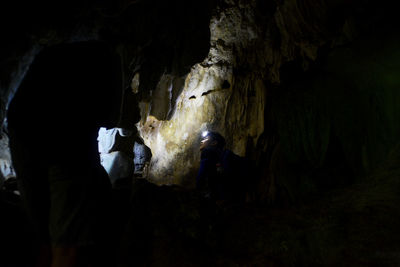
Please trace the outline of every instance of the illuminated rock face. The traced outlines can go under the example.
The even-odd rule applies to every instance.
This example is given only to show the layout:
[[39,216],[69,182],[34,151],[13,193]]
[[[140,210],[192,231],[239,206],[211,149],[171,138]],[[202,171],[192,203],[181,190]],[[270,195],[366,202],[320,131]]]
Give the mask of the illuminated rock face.
[[[256,76],[247,74],[243,77],[234,77],[233,70],[237,63],[237,56],[233,49],[240,41],[243,47],[247,47],[250,42],[257,37],[250,24],[242,28],[240,21],[242,17],[238,8],[228,11],[237,17],[230,17],[223,13],[219,19],[215,18],[210,22],[211,36],[211,47],[208,57],[201,63],[194,65],[189,73],[185,78],[182,88],[177,88],[173,83],[173,79],[163,76],[153,93],[151,101],[146,103],[141,103],[142,113],[142,120],[138,126],[140,132],[146,144],[151,148],[153,155],[150,170],[150,179],[157,183],[176,183],[180,184],[193,183],[198,166],[200,153],[198,149],[201,133],[205,130],[216,130],[226,137],[228,147],[238,154],[244,155],[249,137],[255,144],[264,129],[264,117],[265,89],[262,80]],[[175,91],[180,93],[175,100],[171,92]],[[247,21],[252,18],[243,18]]]
[[[193,175],[193,174],[198,165],[199,157],[198,145],[200,135],[202,131],[211,129],[220,131],[222,134],[226,134],[228,124],[237,124],[241,121],[234,121],[228,115],[230,111],[228,108],[234,95],[231,87],[227,88],[222,88],[224,82],[232,84],[232,74],[229,70],[213,66],[209,67],[203,67],[198,63],[186,78],[183,90],[176,101],[176,105],[170,120],[161,121],[150,115],[147,117],[145,122],[139,125],[140,132],[146,143],[152,150],[153,155],[150,172],[150,177],[157,182],[164,183],[182,183],[182,178]],[[233,147],[238,152],[244,152],[244,147],[245,143],[242,142]],[[248,129],[243,129],[243,134],[247,134]]]
[[325,44],[333,36],[324,35],[326,22],[321,14],[325,14],[326,6],[320,1],[308,1],[302,5],[293,0],[278,4],[254,0],[242,2],[225,1],[210,21],[210,49],[207,57],[192,68],[185,78],[185,83],[177,87],[174,81],[184,78],[174,77],[165,74],[161,77],[156,89],[152,91],[151,98],[141,103],[142,119],[138,126],[145,143],[151,148],[153,155],[149,177],[156,183],[193,183],[199,160],[198,144],[201,131],[211,129],[220,132],[227,140],[227,146],[239,155],[245,155],[247,147],[255,147],[265,128],[265,110],[268,87],[281,84],[280,68],[285,63],[295,59],[301,62],[304,71],[316,59],[318,48]]
[[[278,147],[276,135],[290,135],[286,133],[266,132],[276,121],[271,124],[271,118],[266,118],[266,114],[271,117],[285,112],[285,107],[291,101],[281,100],[281,104],[273,104],[272,96],[284,94],[285,88],[282,83],[290,83],[309,70],[316,62],[322,47],[332,47],[350,42],[354,33],[354,25],[351,19],[339,16],[329,16],[329,12],[338,6],[342,9],[345,3],[327,3],[321,0],[312,0],[302,1],[290,0],[281,2],[271,1],[227,1],[221,2],[210,22],[210,47],[207,58],[193,66],[190,72],[184,77],[178,77],[166,72],[161,77],[156,88],[149,88],[151,95],[140,104],[142,119],[138,127],[143,138],[153,153],[150,172],[150,178],[157,183],[174,183],[183,184],[193,182],[198,167],[199,157],[198,145],[201,131],[208,129],[217,130],[226,137],[228,147],[243,157],[249,148],[264,154],[266,143],[269,149],[274,146]],[[287,64],[295,62],[296,68],[288,72],[282,71]],[[306,130],[310,132],[321,133],[321,129]],[[284,128],[291,129],[292,124]],[[298,77],[290,77],[293,73]],[[318,158],[324,158],[319,153]],[[279,98],[284,100],[286,95]],[[302,141],[298,146],[302,148]]]

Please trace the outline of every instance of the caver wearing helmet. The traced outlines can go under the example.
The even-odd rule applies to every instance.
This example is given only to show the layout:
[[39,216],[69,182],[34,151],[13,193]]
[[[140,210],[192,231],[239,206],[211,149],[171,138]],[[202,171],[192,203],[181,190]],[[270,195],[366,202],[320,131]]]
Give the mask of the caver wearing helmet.
[[245,159],[233,153],[231,150],[225,149],[225,138],[217,132],[211,131],[202,133],[203,138],[200,144],[201,158],[199,171],[196,180],[196,186],[203,196],[217,201],[224,200],[241,201],[245,193],[241,188],[241,180],[243,180],[244,173],[247,164]]

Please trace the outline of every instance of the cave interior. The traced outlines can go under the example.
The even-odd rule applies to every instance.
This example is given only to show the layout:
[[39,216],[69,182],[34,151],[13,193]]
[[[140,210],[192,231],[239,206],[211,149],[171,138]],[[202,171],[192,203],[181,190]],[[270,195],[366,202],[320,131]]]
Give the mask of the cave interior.
[[[0,236],[0,266],[400,266],[400,104],[400,34],[396,23],[398,15],[392,2],[371,0],[209,0],[205,1],[161,0],[30,1],[3,1],[0,5],[0,26],[2,37],[0,56]],[[200,159],[199,147],[202,131],[219,131],[225,137],[227,148],[251,162],[241,179],[245,199],[233,204],[206,202],[195,186]]]

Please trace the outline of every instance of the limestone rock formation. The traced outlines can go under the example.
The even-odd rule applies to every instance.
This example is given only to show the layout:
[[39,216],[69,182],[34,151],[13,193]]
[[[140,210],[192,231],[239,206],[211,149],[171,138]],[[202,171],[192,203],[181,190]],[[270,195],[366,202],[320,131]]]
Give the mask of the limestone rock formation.
[[[303,3],[294,0],[281,3],[271,2],[267,4],[256,1],[226,1],[218,7],[210,22],[210,49],[208,55],[203,61],[196,64],[186,76],[184,84],[181,89],[166,79],[166,75],[161,76],[158,86],[153,91],[151,100],[142,102],[142,119],[139,125],[140,131],[146,143],[154,153],[150,169],[151,178],[158,183],[190,183],[198,166],[199,156],[198,147],[200,133],[205,130],[216,130],[225,136],[229,147],[238,154],[244,156],[249,148],[255,148],[260,136],[264,133],[266,125],[266,100],[268,93],[281,84],[280,68],[287,62],[299,61],[302,67],[299,71],[306,71],[309,65],[316,61],[319,49],[336,40],[345,38],[344,30],[340,26],[347,21],[336,18],[323,16],[329,11],[324,1],[307,1]],[[171,91],[180,93],[178,97],[171,97]],[[333,30],[329,24],[339,24]],[[173,114],[167,118],[166,113]]]

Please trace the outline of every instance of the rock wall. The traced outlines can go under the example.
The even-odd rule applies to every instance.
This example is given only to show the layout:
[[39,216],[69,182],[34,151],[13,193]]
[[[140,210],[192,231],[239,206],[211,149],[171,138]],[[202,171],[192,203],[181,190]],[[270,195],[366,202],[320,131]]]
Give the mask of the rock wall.
[[[152,98],[142,102],[142,119],[138,127],[146,143],[154,151],[150,173],[154,182],[161,183],[192,183],[199,160],[199,136],[203,130],[217,130],[226,137],[228,146],[236,153],[243,156],[254,150],[263,151],[261,146],[256,147],[260,137],[270,125],[266,117],[268,98],[281,84],[281,68],[286,62],[298,61],[302,68],[296,70],[300,73],[308,70],[309,66],[317,60],[319,50],[325,46],[347,41],[350,37],[346,27],[347,19],[328,16],[329,10],[326,1],[298,1],[293,0],[284,2],[266,1],[221,1],[210,21],[210,48],[207,58],[193,66],[190,72],[185,76],[185,83],[178,87],[162,76],[158,85],[152,92]],[[171,96],[171,91],[180,93],[177,98]],[[182,76],[174,79],[183,79]],[[172,114],[169,118],[166,113]],[[159,113],[162,108],[164,113]]]

